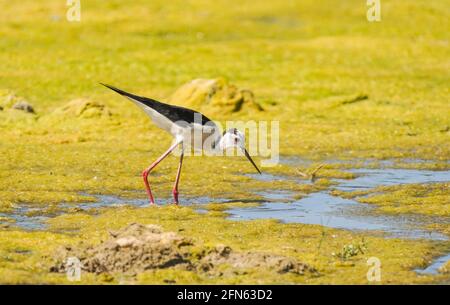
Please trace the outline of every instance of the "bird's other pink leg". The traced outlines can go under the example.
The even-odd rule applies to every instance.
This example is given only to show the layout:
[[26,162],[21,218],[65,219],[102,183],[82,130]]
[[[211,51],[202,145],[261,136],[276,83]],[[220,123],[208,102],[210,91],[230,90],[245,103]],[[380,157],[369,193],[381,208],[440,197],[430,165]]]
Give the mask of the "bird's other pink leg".
[[154,204],[155,203],[148,180],[148,176],[151,171],[164,159],[171,153],[179,143],[180,142],[177,142],[173,145],[145,170],[144,170],[142,174],[147,193],[149,197],[150,203],[150,204]]
[[176,204],[178,204],[178,187],[181,171],[183,161],[184,151],[182,150],[181,154],[178,168],[176,178],[173,189],[173,191],[172,191],[175,203]]

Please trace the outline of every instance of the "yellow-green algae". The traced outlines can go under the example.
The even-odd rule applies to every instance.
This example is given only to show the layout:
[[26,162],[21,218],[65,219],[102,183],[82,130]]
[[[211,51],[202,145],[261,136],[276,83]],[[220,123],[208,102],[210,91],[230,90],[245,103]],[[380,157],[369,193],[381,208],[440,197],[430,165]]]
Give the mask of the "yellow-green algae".
[[[4,2],[0,11],[0,56],[1,68],[0,121],[0,212],[8,211],[25,203],[44,207],[50,204],[93,201],[89,194],[97,193],[144,198],[140,174],[170,143],[170,138],[152,125],[144,115],[129,102],[99,86],[98,81],[106,82],[136,93],[165,100],[181,85],[193,79],[225,77],[241,88],[251,89],[265,111],[226,115],[204,113],[209,117],[223,121],[231,119],[280,120],[280,153],[312,160],[370,158],[376,167],[378,160],[393,159],[396,166],[442,169],[449,168],[450,145],[448,45],[449,9],[448,1],[383,1],[383,22],[373,24],[366,21],[366,8],[358,1],[313,1],[267,2],[241,1],[239,6],[232,6],[226,1],[90,1],[83,4],[81,22],[67,23],[65,2],[57,0],[41,1]],[[329,253],[340,251],[344,245],[360,241],[359,234],[300,224],[281,225],[272,221],[232,222],[224,220],[221,210],[198,216],[189,208],[136,209],[122,208],[101,213],[98,217],[76,213],[67,214],[52,220],[52,232],[25,232],[13,229],[0,230],[0,281],[7,283],[41,282],[58,283],[66,281],[64,276],[47,272],[55,247],[82,241],[97,243],[109,227],[117,228],[131,220],[161,224],[168,230],[184,229],[183,233],[207,243],[222,242],[241,249],[252,247],[295,256],[317,267],[323,276],[309,279],[254,272],[228,279],[202,279],[194,274],[165,270],[139,275],[137,280],[144,282],[256,282],[263,278],[268,282],[365,283],[366,259],[370,254],[379,257],[383,265],[383,283],[406,283],[439,281],[441,277],[418,276],[411,270],[445,251],[442,245],[421,241],[406,241],[368,237],[368,253],[355,257],[354,267],[341,267]],[[296,170],[283,164],[263,171],[287,175],[288,181],[255,181],[239,174],[252,172],[251,164],[239,158],[186,158],[179,191],[192,196],[205,195],[235,199],[258,198],[251,192],[263,189],[289,189],[299,195],[330,186],[330,177],[343,174],[327,172],[339,168],[365,166],[364,162],[354,162],[350,165],[329,165],[319,172],[319,178],[314,185],[298,184]],[[169,197],[177,164],[176,158],[170,157],[157,168],[151,178],[157,197]],[[390,212],[434,213],[442,204],[430,198],[429,204],[407,204]],[[12,100],[9,96],[24,99],[33,105],[36,115],[8,108]],[[85,273],[83,282],[111,281],[110,277],[96,277]],[[404,162],[405,158],[430,160],[426,163]],[[448,226],[435,224],[444,231]]]

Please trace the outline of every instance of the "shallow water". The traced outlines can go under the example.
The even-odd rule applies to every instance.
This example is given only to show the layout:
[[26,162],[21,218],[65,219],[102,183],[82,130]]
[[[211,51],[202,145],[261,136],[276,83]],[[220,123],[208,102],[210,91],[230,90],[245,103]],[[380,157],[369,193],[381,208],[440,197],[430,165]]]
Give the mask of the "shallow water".
[[[423,238],[440,240],[447,239],[444,235],[434,232],[428,232],[417,228],[423,225],[433,222],[450,222],[449,218],[443,218],[407,215],[395,216],[381,215],[370,213],[374,209],[373,205],[359,203],[353,200],[333,196],[326,192],[313,193],[302,199],[294,200],[294,193],[286,191],[275,190],[255,193],[265,198],[258,207],[241,207],[228,210],[231,219],[239,220],[269,218],[276,219],[285,222],[293,222],[324,225],[335,228],[354,230],[368,230],[381,231],[397,237],[410,238]],[[425,183],[450,181],[450,171],[439,171],[396,169],[355,169],[349,170],[359,176],[353,180],[335,179],[338,184],[335,188],[345,191],[350,191],[373,188],[382,185],[394,185],[406,183]],[[48,215],[43,212],[27,217],[28,212],[36,211],[35,207],[22,205],[11,213],[4,213],[0,216],[12,218],[15,222],[13,225],[29,230],[36,230],[45,229],[45,222],[48,218],[65,213],[67,209],[76,207],[87,211],[99,208],[129,206],[143,207],[148,206],[148,199],[132,199],[109,195],[82,194],[96,197],[98,202],[63,203],[59,205],[59,210],[52,215]],[[225,202],[229,200],[223,198],[215,199],[206,196],[200,197],[189,197],[179,196],[183,205],[204,204],[212,202]],[[287,177],[263,173],[262,175],[256,174],[244,174],[248,177],[264,181],[287,180]],[[172,198],[158,199],[157,203],[163,205],[172,203]],[[292,178],[300,183],[312,183],[308,180]],[[205,209],[198,209],[199,212],[205,213]]]
[[[351,159],[327,159],[320,162],[328,164],[334,164],[354,166],[355,163],[358,163],[363,166],[371,167],[371,165],[375,165],[382,168],[393,168],[397,163],[414,164],[435,164],[437,160],[430,160],[413,158],[409,158],[387,159],[383,160],[367,158],[363,159],[359,158],[353,158]],[[280,156],[279,163],[292,166],[310,166],[314,161],[302,158],[295,156]],[[450,159],[445,161],[438,161],[441,163],[445,163],[450,165]]]
[[[317,224],[340,229],[382,231],[393,237],[410,238],[423,238],[435,240],[447,240],[446,236],[437,232],[431,232],[420,229],[420,227],[430,223],[450,223],[450,217],[430,217],[419,215],[382,215],[370,213],[376,208],[372,205],[360,203],[354,200],[333,196],[327,192],[313,193],[302,199],[291,201],[286,198],[295,194],[285,195],[280,199],[279,192],[269,193],[260,193],[267,199],[260,206],[244,208],[240,207],[229,210],[230,219],[238,220],[259,219],[266,218],[277,219],[284,222],[295,222],[309,224]],[[335,188],[344,191],[352,191],[364,189],[369,189],[382,186],[417,183],[445,182],[450,181],[450,171],[440,171],[397,169],[387,168],[389,169],[355,169],[349,170],[359,176],[352,180],[334,179],[338,184]],[[263,180],[268,179],[263,175],[247,175],[253,178]],[[288,179],[285,177],[275,176],[279,179]]]
[[[354,200],[334,196],[326,192],[313,193],[304,198],[297,200],[288,200],[295,194],[286,192],[280,197],[279,193],[264,192],[259,194],[265,197],[267,201],[256,207],[242,208],[234,208],[228,211],[232,220],[265,219],[276,219],[288,223],[292,222],[297,223],[316,224],[334,228],[364,231],[381,231],[392,237],[415,239],[448,240],[447,236],[438,232],[428,231],[419,228],[431,223],[450,223],[450,217],[430,217],[422,215],[381,215],[377,213],[369,213],[377,208],[372,205],[360,203]],[[335,179],[338,184],[335,188],[344,191],[350,191],[370,189],[380,186],[389,186],[403,184],[446,182],[450,181],[450,171],[437,171],[384,168],[380,169],[355,169],[349,170],[359,176],[352,180]],[[424,269],[415,271],[421,274],[437,274],[440,267],[450,259],[450,253],[434,260],[429,266]],[[259,179],[255,174],[254,178]]]
[[[122,198],[118,196],[111,195],[89,194],[84,194],[84,195],[93,197],[97,198],[98,202],[74,203],[68,203],[60,205],[66,207],[76,207],[81,208],[87,210],[97,208],[117,207],[126,206],[144,207],[149,206],[149,202],[148,198],[142,199],[138,199]],[[183,205],[206,204],[212,202],[220,202],[225,200],[223,199],[213,199],[207,196],[195,197],[185,197],[180,195],[179,199]],[[156,204],[161,205],[165,205],[174,203],[172,197],[168,198],[159,198],[159,197],[155,199]]]
[[439,272],[439,268],[445,264],[449,259],[450,261],[450,253],[446,255],[439,257],[433,261],[430,265],[423,269],[416,269],[415,271],[420,274],[432,274],[430,275],[438,274]]
[[367,204],[362,204],[355,201],[333,196],[325,192],[318,192],[301,199],[289,202],[271,202],[280,195],[266,196],[267,202],[263,202],[260,206],[245,208],[234,208],[227,211],[230,215],[229,219],[238,220],[261,219],[276,219],[288,223],[293,223],[316,224],[334,228],[365,231],[366,230],[386,232],[388,236],[395,237],[416,239],[421,238],[436,240],[448,240],[445,235],[435,232],[430,232],[416,228],[432,221],[448,221],[448,219],[427,218],[427,217],[407,215],[398,216],[378,215],[368,215],[370,211],[376,208]]
[[446,182],[450,181],[450,171],[437,171],[423,170],[401,169],[354,169],[349,171],[358,175],[360,175],[356,178],[351,180],[342,180],[344,179],[335,180],[340,183],[335,189],[346,191],[351,191],[374,188],[380,186],[389,186],[403,184],[411,184],[441,182]]
[[13,222],[9,223],[12,226],[17,226],[24,229],[29,230],[42,230],[46,228],[46,226],[45,221],[49,219],[49,217],[43,216],[30,216],[22,215],[16,211],[12,213],[0,213],[0,217],[4,217],[13,220]]
[[[81,209],[87,212],[97,209],[106,208],[110,208],[127,206],[144,207],[149,206],[149,201],[147,198],[143,199],[136,199],[122,198],[118,196],[81,193],[84,195],[97,198],[97,202],[63,203],[59,204],[58,209],[50,214],[45,213],[45,211],[35,207],[26,205],[22,205],[9,213],[0,213],[0,217],[10,218],[14,221],[8,224],[11,226],[15,226],[27,230],[43,230],[47,228],[46,222],[49,218],[58,216],[67,213],[67,209],[76,208]],[[213,199],[207,196],[199,197],[186,197],[180,196],[180,200],[183,205],[204,204],[212,202],[223,202],[227,199]],[[159,205],[165,205],[173,203],[172,198],[158,198],[155,202]],[[32,216],[27,216],[30,212],[34,212]]]
[[[260,174],[244,174],[244,176],[261,181],[269,182],[270,181],[284,181],[288,179],[285,176],[269,174],[270,173],[262,173]],[[307,181],[305,180],[304,180],[293,178],[294,181],[302,182],[300,181]]]

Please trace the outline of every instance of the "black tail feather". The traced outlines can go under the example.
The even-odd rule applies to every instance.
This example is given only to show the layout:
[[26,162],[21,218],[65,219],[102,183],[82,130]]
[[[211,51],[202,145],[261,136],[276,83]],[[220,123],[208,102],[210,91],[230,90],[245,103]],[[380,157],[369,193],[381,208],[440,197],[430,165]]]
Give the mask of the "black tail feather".
[[101,83],[100,84],[122,95],[132,97],[130,96],[134,96],[135,95],[126,92],[113,86],[107,84]]
[[202,125],[204,125],[210,121],[207,117],[193,110],[178,106],[166,104],[152,99],[140,96],[135,95],[124,91],[113,86],[102,83],[100,84],[114,91],[119,94],[139,103],[151,108],[166,117],[173,122],[181,121],[185,121],[189,123],[195,123],[195,114],[200,114],[202,121]]
[[155,105],[162,104],[162,103],[155,100],[149,98],[143,97],[129,93],[110,85],[102,83],[99,83],[102,85],[112,90],[121,95],[131,99],[147,106],[155,109]]

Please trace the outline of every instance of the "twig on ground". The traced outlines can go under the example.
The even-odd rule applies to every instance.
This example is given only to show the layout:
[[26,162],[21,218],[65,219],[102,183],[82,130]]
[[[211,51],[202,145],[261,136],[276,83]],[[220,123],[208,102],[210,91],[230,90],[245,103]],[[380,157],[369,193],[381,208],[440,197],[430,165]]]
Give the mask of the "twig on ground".
[[322,163],[313,170],[311,172],[307,173],[301,171],[297,168],[296,170],[299,175],[306,179],[310,179],[313,183],[317,179],[317,175],[316,175],[320,169],[324,167],[325,163]]

